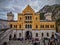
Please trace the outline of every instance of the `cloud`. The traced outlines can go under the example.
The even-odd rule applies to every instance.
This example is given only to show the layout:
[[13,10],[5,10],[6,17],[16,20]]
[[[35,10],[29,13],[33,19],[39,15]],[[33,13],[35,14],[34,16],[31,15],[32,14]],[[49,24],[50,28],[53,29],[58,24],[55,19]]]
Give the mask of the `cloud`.
[[35,11],[38,11],[40,8],[39,1],[34,1],[33,3],[31,2],[30,4]]
[[16,16],[17,14],[18,13],[19,13],[24,9],[26,5],[30,4],[35,11],[36,11],[40,10],[43,6],[47,5],[60,4],[60,0],[0,0],[0,14],[2,18],[4,14],[4,19],[6,17],[6,13],[12,11]]

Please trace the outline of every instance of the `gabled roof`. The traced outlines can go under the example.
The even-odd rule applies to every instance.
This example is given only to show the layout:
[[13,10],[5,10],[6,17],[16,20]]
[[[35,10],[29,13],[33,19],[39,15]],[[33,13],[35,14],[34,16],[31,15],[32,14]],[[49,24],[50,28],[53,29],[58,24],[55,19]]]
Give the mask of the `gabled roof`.
[[27,5],[25,9],[24,8],[23,12],[29,11],[27,12],[31,11],[34,12],[34,11],[31,7],[30,5]]

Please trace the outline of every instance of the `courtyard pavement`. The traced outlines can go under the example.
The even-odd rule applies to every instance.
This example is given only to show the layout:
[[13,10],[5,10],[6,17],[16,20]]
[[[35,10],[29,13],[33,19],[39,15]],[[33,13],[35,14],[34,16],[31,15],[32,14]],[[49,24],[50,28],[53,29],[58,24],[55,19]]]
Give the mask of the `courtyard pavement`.
[[[33,45],[35,43],[33,42],[28,40],[22,41],[14,40],[10,40],[8,43],[8,45]],[[44,45],[43,41],[41,40],[40,40],[38,45]],[[48,41],[46,41],[46,45],[48,45]]]

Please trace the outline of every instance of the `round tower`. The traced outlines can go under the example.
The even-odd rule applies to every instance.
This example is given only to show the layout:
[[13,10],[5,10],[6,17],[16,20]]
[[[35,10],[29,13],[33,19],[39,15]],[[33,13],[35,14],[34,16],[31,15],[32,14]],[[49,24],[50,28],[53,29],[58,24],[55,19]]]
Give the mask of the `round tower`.
[[7,13],[7,20],[12,21],[10,20],[14,20],[14,14],[12,12],[8,12],[10,13]]

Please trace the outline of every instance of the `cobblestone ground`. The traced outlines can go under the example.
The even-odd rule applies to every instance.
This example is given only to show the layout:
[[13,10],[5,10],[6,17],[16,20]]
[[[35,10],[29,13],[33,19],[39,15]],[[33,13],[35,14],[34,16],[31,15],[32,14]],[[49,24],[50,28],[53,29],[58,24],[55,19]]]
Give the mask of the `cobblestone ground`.
[[32,45],[32,42],[26,41],[15,41],[17,40],[14,41],[12,40],[8,42],[8,45]]
[[[33,45],[32,41],[27,40],[25,41],[20,41],[16,40],[12,40],[8,42],[8,45]],[[42,40],[38,41],[41,43],[38,44],[43,45],[44,45],[43,41]],[[46,41],[46,45],[48,45],[48,41]]]

